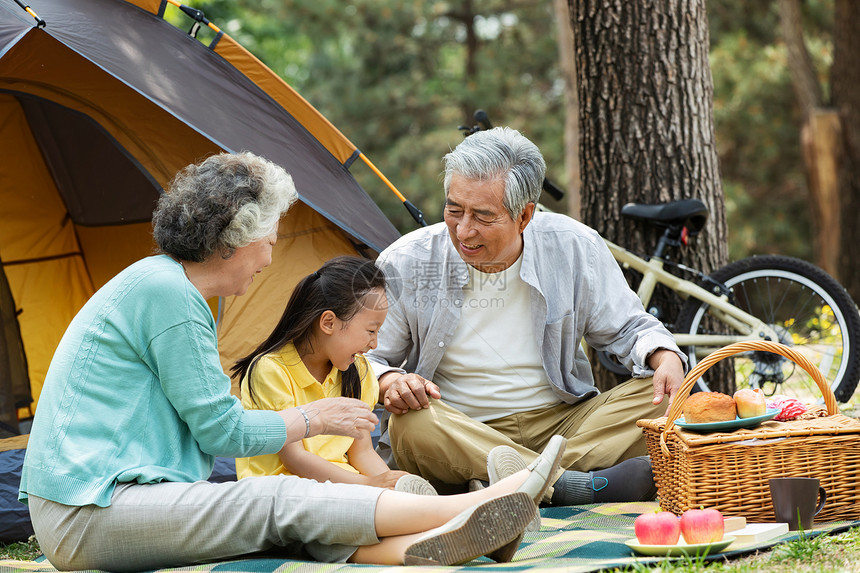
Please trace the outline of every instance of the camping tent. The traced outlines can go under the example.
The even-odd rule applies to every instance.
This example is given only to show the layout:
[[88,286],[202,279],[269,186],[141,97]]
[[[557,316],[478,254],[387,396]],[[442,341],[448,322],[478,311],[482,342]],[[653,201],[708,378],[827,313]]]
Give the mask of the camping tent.
[[[293,176],[302,201],[282,219],[273,264],[257,279],[246,296],[210,302],[219,322],[219,347],[225,367],[263,338],[279,316],[294,283],[330,257],[344,253],[375,254],[399,235],[347,170],[360,153],[335,127],[262,63],[198,13],[196,18],[217,32],[208,46],[163,19],[173,0],[32,0],[26,12],[18,0],[0,0],[0,258],[9,286],[6,298],[0,280],[0,304],[5,300],[0,345],[5,340],[6,357],[0,360],[0,406],[26,406],[31,394],[36,401],[53,352],[69,321],[92,293],[126,265],[152,252],[150,218],[154,203],[172,176],[182,167],[215,152],[249,150],[284,166]],[[15,370],[30,377],[22,393],[1,386],[16,378]],[[14,344],[19,324],[24,353]],[[14,414],[7,424],[17,424]]]

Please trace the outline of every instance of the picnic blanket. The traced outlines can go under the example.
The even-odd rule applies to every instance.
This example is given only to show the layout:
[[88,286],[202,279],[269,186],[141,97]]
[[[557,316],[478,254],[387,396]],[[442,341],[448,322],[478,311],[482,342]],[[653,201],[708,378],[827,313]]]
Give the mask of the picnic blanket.
[[[636,562],[654,563],[666,558],[636,556],[623,542],[634,538],[633,523],[636,515],[659,508],[656,502],[639,502],[541,508],[542,524],[540,531],[527,533],[512,563],[498,564],[483,557],[459,567],[388,567],[365,565],[327,564],[292,560],[270,556],[234,560],[187,567],[160,570],[160,572],[179,571],[193,571],[239,573],[378,573],[400,570],[415,573],[446,572],[523,571],[544,572],[559,571],[582,573],[627,566]],[[721,553],[704,559],[725,559],[767,548],[782,542],[800,537],[800,532],[790,532],[782,536],[763,543],[737,547],[731,546]],[[47,561],[22,561],[0,560],[0,572],[29,573],[57,573]],[[833,534],[860,525],[860,520],[819,524],[805,535]]]

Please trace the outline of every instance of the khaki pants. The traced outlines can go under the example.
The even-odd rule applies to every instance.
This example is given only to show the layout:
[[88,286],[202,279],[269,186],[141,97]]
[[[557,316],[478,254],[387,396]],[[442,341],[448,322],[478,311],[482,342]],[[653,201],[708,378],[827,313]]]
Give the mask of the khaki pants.
[[[637,419],[662,417],[666,409],[666,400],[658,406],[652,405],[653,391],[652,378],[633,379],[599,395],[574,405],[562,404],[548,409],[524,412],[485,422],[478,422],[439,400],[431,400],[431,408],[390,416],[389,431],[395,461],[400,469],[423,476],[428,480],[449,484],[463,484],[474,478],[488,481],[486,461],[489,450],[498,445],[507,445],[518,451],[527,462],[533,461],[555,433],[569,438],[561,464],[562,468],[586,472],[610,467],[626,459],[647,454],[644,435],[636,423]],[[553,492],[551,487],[543,501],[548,502]]]

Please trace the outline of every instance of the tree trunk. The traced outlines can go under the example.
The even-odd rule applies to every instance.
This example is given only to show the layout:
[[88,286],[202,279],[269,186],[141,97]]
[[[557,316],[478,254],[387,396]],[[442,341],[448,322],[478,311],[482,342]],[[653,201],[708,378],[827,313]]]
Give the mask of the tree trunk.
[[[479,41],[475,26],[476,15],[473,6],[472,0],[463,0],[458,10],[449,11],[444,15],[461,23],[465,31],[465,46],[466,50],[463,82],[470,88],[469,93],[473,93],[477,76],[477,66],[476,61],[479,45]],[[476,103],[472,101],[463,101],[461,108],[463,115],[467,120],[467,124],[471,125],[472,115],[476,107]]]
[[578,114],[579,106],[576,79],[576,68],[574,40],[568,0],[553,0],[554,11],[556,16],[557,28],[557,42],[559,49],[560,70],[564,83],[564,156],[565,160],[567,215],[579,220],[581,216],[581,178],[579,158],[579,137]]
[[822,105],[823,99],[821,86],[817,78],[814,66],[803,37],[802,13],[800,0],[779,0],[778,7],[783,38],[785,42],[788,56],[788,66],[793,86],[797,99],[804,114],[808,114],[815,108]]
[[[697,197],[709,207],[711,216],[695,247],[677,252],[675,260],[708,273],[727,262],[727,231],[713,126],[713,88],[708,58],[709,42],[705,0],[631,0],[623,2],[604,0],[570,0],[575,43],[580,109],[581,164],[583,168],[582,220],[608,239],[637,252],[652,252],[658,237],[657,231],[620,218],[620,207],[630,201],[652,203]],[[599,388],[615,384],[616,378],[599,368],[593,359]],[[674,317],[678,304],[667,306],[666,319]],[[670,300],[671,293],[657,292],[657,296]],[[712,381],[719,389],[723,384]]]
[[808,113],[801,131],[801,144],[810,193],[810,206],[812,211],[815,233],[814,243],[815,249],[815,263],[838,280],[839,276],[838,262],[839,262],[841,226],[839,207],[838,165],[842,147],[841,130],[839,116],[835,111],[817,108]]
[[800,0],[779,0],[778,6],[782,32],[788,55],[788,65],[794,91],[803,116],[801,131],[801,144],[809,189],[809,201],[813,220],[815,251],[815,263],[838,279],[838,265],[840,226],[837,181],[837,167],[841,144],[839,137],[840,125],[838,114],[830,110],[823,109],[824,104],[822,90],[817,74],[803,36],[802,13]]
[[840,281],[856,301],[860,300],[860,266],[857,255],[860,244],[860,225],[857,220],[860,209],[860,67],[857,63],[857,57],[860,52],[860,4],[855,0],[836,0],[834,22],[834,61],[831,69],[832,103],[839,115],[841,126],[842,151],[839,169],[839,188],[841,219],[839,274]]

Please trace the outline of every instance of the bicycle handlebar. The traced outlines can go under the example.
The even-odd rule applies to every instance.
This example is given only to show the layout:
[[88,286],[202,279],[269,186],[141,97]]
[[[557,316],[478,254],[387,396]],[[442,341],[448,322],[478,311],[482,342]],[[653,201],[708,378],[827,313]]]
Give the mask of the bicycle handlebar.
[[[457,128],[464,133],[464,138],[479,131],[488,130],[493,127],[486,111],[482,109],[478,109],[474,112],[473,116],[475,123],[471,126],[461,125]],[[564,191],[559,187],[544,177],[542,184],[542,189],[547,192],[550,196],[556,200],[561,200],[564,195]]]
[[493,127],[485,110],[479,109],[474,112],[473,117],[475,122],[472,126],[462,125],[458,126],[459,130],[464,132],[464,137],[467,137],[479,131],[488,130]]

